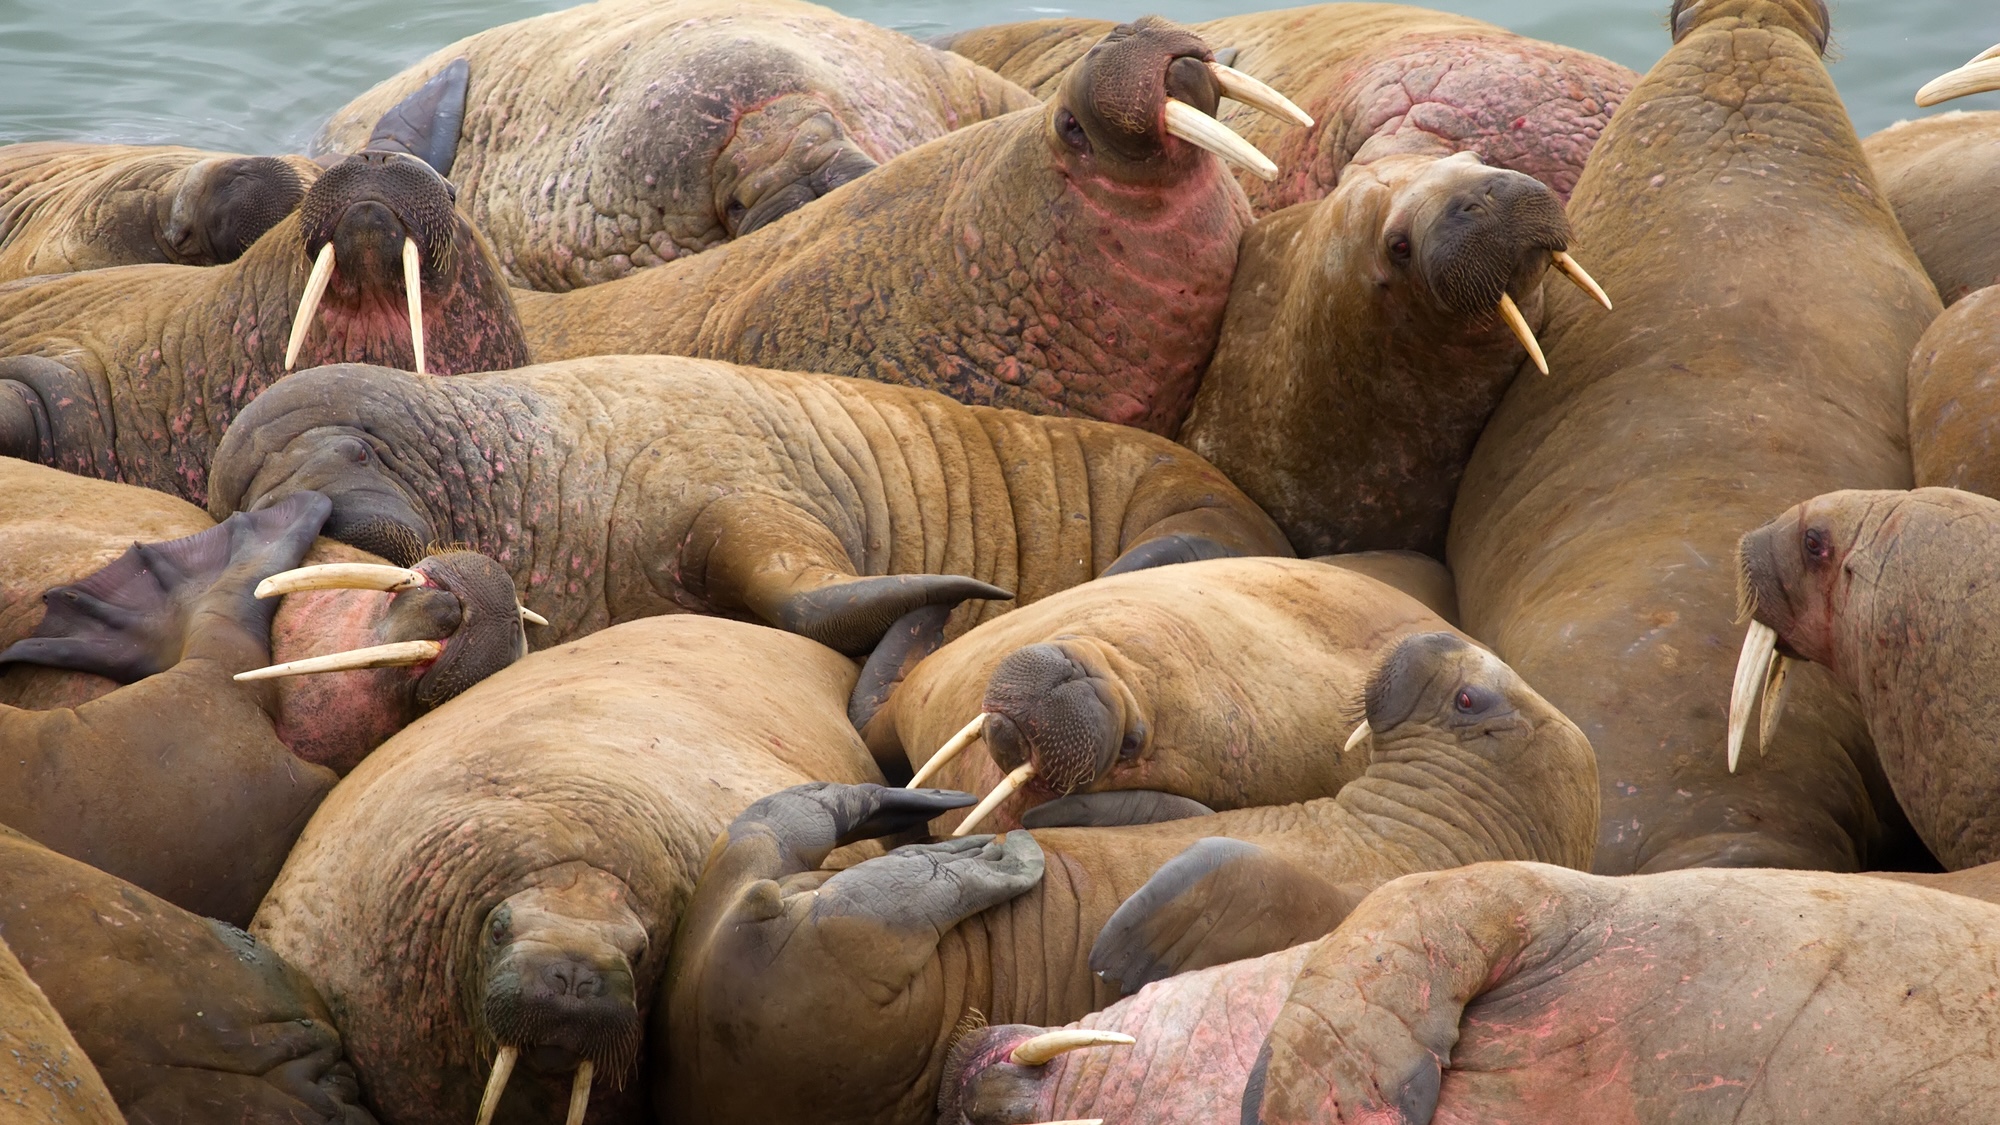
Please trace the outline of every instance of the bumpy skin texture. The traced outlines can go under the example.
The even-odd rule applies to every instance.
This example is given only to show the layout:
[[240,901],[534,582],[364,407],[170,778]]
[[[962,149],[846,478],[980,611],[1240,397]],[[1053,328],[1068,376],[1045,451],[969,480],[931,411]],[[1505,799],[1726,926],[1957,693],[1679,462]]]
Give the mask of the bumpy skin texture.
[[[1212,46],[1237,50],[1232,64],[1283,92],[1316,120],[1311,129],[1296,129],[1232,102],[1218,116],[1279,165],[1280,177],[1269,183],[1243,172],[1238,176],[1259,216],[1330,194],[1348,165],[1395,153],[1441,155],[1470,150],[1488,164],[1532,175],[1567,199],[1597,138],[1638,77],[1622,66],[1584,52],[1519,36],[1482,21],[1403,5],[1335,3],[1232,16],[1191,25]],[[957,34],[944,44],[1045,97],[1062,69],[1110,25],[1102,21],[1063,19],[1000,25]]]
[[35,142],[0,147],[0,283],[30,276],[153,262],[201,266],[230,262],[294,208],[322,169],[303,157],[251,157],[174,147]]
[[[495,905],[582,866],[600,880],[622,884],[629,909],[643,926],[643,951],[630,965],[642,1018],[668,954],[674,927],[714,837],[736,813],[762,794],[819,777],[855,782],[879,778],[843,711],[855,668],[836,653],[773,629],[683,616],[631,623],[526,659],[404,730],[353,772],[311,822],[251,928],[314,981],[333,1009],[372,1105],[389,1121],[472,1121],[495,1045],[474,1018],[482,1009],[475,971]],[[568,1069],[541,1072],[526,1052],[494,1119],[502,1124],[560,1120],[570,1087]],[[644,1074],[600,1074],[592,1098],[592,1121],[641,1122]]]
[[1411,876],[1378,890],[1332,935],[1317,943],[1278,1019],[1244,1096],[1242,1121],[1273,1125],[1315,1122],[1447,1123],[1561,1119],[1630,1122],[1985,1121],[2000,1087],[2000,1007],[1990,983],[2000,966],[1995,906],[1858,876],[1760,871],[1689,871],[1611,880],[1535,864],[1505,864]]
[[1863,145],[1901,225],[1947,307],[1976,291],[2000,283],[2000,111],[1946,113],[1898,123],[1863,140]]
[[[1711,0],[1682,12],[1679,38],[1609,126],[1569,206],[1577,255],[1619,303],[1609,314],[1567,285],[1550,292],[1545,344],[1552,376],[1517,379],[1480,438],[1460,489],[1448,545],[1467,631],[1489,643],[1586,731],[1601,760],[1605,812],[1596,870],[1615,874],[1698,865],[1856,869],[1887,834],[1881,818],[1897,817],[1853,703],[1812,669],[1792,684],[1792,722],[1734,777],[1724,772],[1724,711],[1742,627],[1732,624],[1734,540],[1798,499],[1838,487],[1907,487],[1902,370],[1938,301],[1879,191],[1819,54],[1827,19],[1816,0]],[[1773,263],[1784,263],[1786,285],[1771,284]]]
[[1915,485],[1949,487],[2000,497],[2000,389],[2000,285],[1977,292],[1954,305],[1936,319],[1915,346],[1908,371],[1909,437]]
[[86,1055],[35,982],[30,979],[4,941],[0,939],[0,1099],[4,1099],[9,1125],[124,1125],[125,1120]]
[[1164,104],[1169,91],[1203,110],[1214,109],[1214,90],[1182,90],[1174,58],[1195,60],[1209,53],[1202,41],[1169,23],[1145,21],[1072,67],[1054,102],[970,126],[910,152],[774,226],[692,259],[581,292],[559,295],[516,294],[536,359],[653,351],[860,377],[940,390],[963,402],[1086,417],[1171,433],[1186,412],[1215,344],[1248,208],[1221,160],[1164,132]]
[[[1150,790],[1177,794],[1218,810],[1284,804],[1332,796],[1368,764],[1365,749],[1343,755],[1341,746],[1360,718],[1366,681],[1383,652],[1407,635],[1450,628],[1417,601],[1370,578],[1315,561],[1219,558],[1095,580],[985,623],[926,658],[897,689],[870,732],[872,747],[890,741],[915,769],[974,715],[993,711],[986,734],[926,784],[983,794],[1023,761],[1034,760],[1039,776],[984,821],[996,831],[1017,827],[1024,811],[1067,792]],[[1067,669],[1029,684],[1012,671],[1028,655]],[[939,822],[954,827],[962,817],[952,813]]]
[[513,284],[561,293],[712,248],[779,217],[910,148],[964,125],[1035,104],[1033,96],[964,59],[819,6],[787,0],[603,0],[495,28],[449,45],[338,110],[314,142],[314,151],[354,152],[382,113],[456,58],[469,59],[471,73],[463,132],[451,171],[469,215],[491,240]]
[[962,575],[1014,592],[1015,602],[977,602],[955,613],[952,630],[1090,579],[1136,546],[1176,534],[1198,534],[1239,554],[1286,554],[1283,538],[1265,516],[1209,465],[1167,441],[1117,426],[963,406],[937,394],[824,376],[758,370],[674,357],[612,356],[445,381],[378,369],[340,367],[293,376],[255,403],[218,452],[212,512],[251,508],[304,489],[323,490],[335,503],[327,534],[387,553],[398,542],[457,541],[497,558],[513,575],[524,603],[552,621],[530,639],[545,646],[630,619],[672,612],[728,612],[795,627],[781,612],[795,591],[855,575]]
[[197,1121],[226,1121],[252,1125],[371,1125],[327,1007],[306,979],[269,949],[233,926],[189,913],[102,872],[0,828],[0,933],[87,1051],[129,1125],[169,1125]]

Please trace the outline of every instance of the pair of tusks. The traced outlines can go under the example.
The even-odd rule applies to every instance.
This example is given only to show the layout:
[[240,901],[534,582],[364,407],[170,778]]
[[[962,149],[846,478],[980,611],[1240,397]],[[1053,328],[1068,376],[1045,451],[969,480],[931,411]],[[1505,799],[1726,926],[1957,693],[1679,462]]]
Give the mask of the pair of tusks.
[[[476,1125],[489,1125],[519,1054],[519,1048],[515,1046],[503,1046],[498,1051],[480,1104]],[[587,1059],[580,1062],[574,1074],[566,1125],[582,1125],[587,1108],[594,1071],[594,1063]]]
[[[1500,315],[1526,350],[1540,373],[1547,376],[1550,372],[1543,350],[1519,308],[1510,295],[1503,291],[1499,303]],[[1553,251],[1551,256],[1554,267],[1607,310],[1613,309],[1612,303],[1605,291],[1577,261],[1565,251]]]
[[[284,365],[287,372],[293,369],[335,267],[335,249],[330,240],[321,249],[310,272],[290,333]],[[427,374],[421,291],[421,253],[413,238],[406,236],[401,255],[416,373]]]
[[1731,774],[1735,771],[1747,730],[1752,706],[1761,692],[1762,704],[1759,713],[1760,755],[1773,736],[1785,705],[1787,658],[1776,650],[1778,636],[1772,628],[1753,619],[1750,623],[1735,672],[1730,704],[1727,741],[1727,765]]
[[[996,808],[1035,776],[1036,768],[1030,761],[1012,771],[977,804],[952,834],[954,838],[968,835]],[[934,753],[917,772],[906,788],[919,788],[982,734],[986,713],[980,712]]]
[[[1227,126],[1192,106],[1170,97],[1165,105],[1165,127],[1167,132],[1226,161],[1240,165],[1264,180],[1274,180],[1278,174],[1278,167],[1259,150]],[[1314,120],[1295,104],[1262,81],[1235,69],[1216,62],[1207,62],[1207,67],[1224,96],[1298,126],[1310,127]]]
[[[255,597],[262,599],[297,592],[331,589],[365,589],[392,593],[434,585],[423,573],[406,568],[370,563],[335,563],[298,568],[268,577],[255,588]],[[234,675],[238,682],[345,670],[419,665],[438,659],[445,645],[432,639],[388,643],[339,653],[286,662]],[[548,621],[524,607],[516,606],[523,622],[546,626]]]
[[1959,97],[2000,89],[2000,44],[1981,53],[1966,64],[1934,79],[1919,90],[1915,99],[1918,106],[1928,107]]

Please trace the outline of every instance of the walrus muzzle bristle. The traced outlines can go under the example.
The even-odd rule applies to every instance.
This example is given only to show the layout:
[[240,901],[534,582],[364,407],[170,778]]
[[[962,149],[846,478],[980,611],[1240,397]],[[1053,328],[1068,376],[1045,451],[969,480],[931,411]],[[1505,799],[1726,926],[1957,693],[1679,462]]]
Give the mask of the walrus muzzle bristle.
[[1747,534],[1738,541],[1735,554],[1737,572],[1736,613],[1733,624],[1743,625],[1752,620],[1758,609],[1757,595],[1746,548],[1749,536]]
[[593,1063],[595,1072],[609,1079],[613,1089],[621,1089],[635,1067],[643,1035],[643,1024],[635,1008],[604,1005],[564,1005],[562,1011],[547,1003],[527,1003],[517,993],[508,992],[489,996],[485,1004],[486,1023],[492,1037],[498,1044],[529,1050],[538,1047],[558,1047]]

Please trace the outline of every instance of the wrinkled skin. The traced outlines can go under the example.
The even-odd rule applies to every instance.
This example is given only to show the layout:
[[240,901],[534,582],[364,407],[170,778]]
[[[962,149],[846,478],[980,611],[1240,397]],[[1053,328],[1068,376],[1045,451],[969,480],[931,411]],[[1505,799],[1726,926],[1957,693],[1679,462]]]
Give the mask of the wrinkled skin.
[[1317,944],[1291,991],[1244,1093],[1242,1121],[1274,1125],[1354,1121],[1426,1123],[1549,1120],[1628,1122],[1984,1122],[2000,1089],[2000,1004],[1991,986],[2000,963],[1994,906],[1928,890],[1843,874],[1697,870],[1615,880],[1535,864],[1506,864],[1411,876],[1376,891],[1336,932]]
[[36,142],[0,147],[0,283],[25,277],[152,262],[206,267],[235,260],[262,234],[295,208],[322,169],[307,158],[242,156],[175,147]]
[[1811,668],[1791,686],[1791,723],[1734,777],[1724,772],[1724,712],[1742,628],[1732,624],[1734,540],[1792,502],[1837,487],[1907,487],[1902,369],[1938,301],[1879,191],[1819,55],[1828,27],[1818,0],[1711,0],[1676,9],[1677,41],[1610,124],[1569,205],[1574,251],[1618,302],[1608,313],[1567,285],[1549,291],[1545,344],[1552,376],[1517,378],[1478,441],[1455,504],[1448,546],[1467,631],[1487,642],[1584,729],[1599,754],[1605,809],[1596,870],[1614,874],[1702,865],[1852,869],[1897,861],[1892,845],[1907,838],[1852,701]]
[[1939,316],[1915,346],[1908,369],[1909,437],[1915,485],[1955,488],[2000,497],[2000,401],[2000,286],[1992,286],[1963,299]]
[[[1037,777],[983,822],[996,831],[1019,827],[1023,812],[1066,794],[1145,790],[1176,794],[1218,811],[1331,797],[1368,765],[1365,750],[1341,751],[1360,718],[1367,678],[1384,652],[1407,635],[1450,629],[1446,622],[1408,596],[1362,575],[1313,561],[1222,558],[1095,580],[979,626],[921,662],[866,731],[879,759],[892,750],[915,770],[974,715],[987,713],[984,736],[926,784],[982,794],[1024,761],[1037,765]],[[956,828],[959,815],[940,822]]]
[[1469,152],[1451,156],[1390,156],[1353,168],[1330,197],[1263,218],[1246,234],[1218,349],[1178,439],[1212,461],[1272,515],[1301,554],[1388,549],[1419,550],[1442,556],[1453,497],[1480,430],[1527,356],[1497,310],[1502,295],[1511,296],[1532,326],[1542,320],[1542,278],[1554,251],[1567,249],[1569,234],[1561,200],[1548,187],[1519,172],[1486,168]]
[[780,0],[608,0],[493,28],[443,48],[339,110],[314,142],[315,152],[352,152],[379,115],[457,57],[470,61],[464,130],[451,169],[470,217],[492,241],[511,283],[533,289],[565,292],[712,248],[770,223],[900,153],[964,125],[1035,104],[1028,93],[961,58],[816,5]]
[[1887,778],[1919,835],[1949,871],[2000,860],[2000,767],[1992,749],[2000,738],[2000,706],[1986,688],[2000,672],[2000,639],[1993,610],[2000,610],[2000,573],[1989,548],[2000,534],[2000,501],[1961,491],[1928,487],[1911,492],[1837,491],[1798,505],[1745,536],[1740,547],[1742,603],[1757,621],[1774,628],[1783,658],[1811,661],[1856,695]]
[[835,873],[817,869],[833,845],[864,834],[884,803],[939,791],[815,785],[766,798],[738,819],[712,855],[678,932],[653,1048],[666,1062],[656,1077],[656,1109],[670,1120],[932,1122],[948,1049],[975,1009],[993,1023],[1058,1024],[1106,1006],[1115,995],[1090,973],[1083,944],[1154,871],[1199,838],[1220,835],[1256,840],[1342,882],[1373,885],[1408,871],[1455,866],[1499,853],[1587,865],[1596,822],[1595,768],[1582,735],[1496,659],[1444,633],[1406,639],[1378,668],[1368,691],[1368,719],[1376,733],[1369,771],[1332,798],[1286,807],[1241,810],[1145,827],[1021,831],[906,847]]
[[[1229,103],[1217,116],[1271,157],[1281,170],[1271,183],[1243,173],[1238,176],[1258,216],[1329,195],[1349,165],[1400,152],[1439,156],[1470,150],[1490,165],[1532,175],[1567,200],[1597,138],[1638,77],[1622,66],[1584,52],[1519,36],[1482,21],[1401,4],[1332,3],[1225,17],[1191,25],[1211,46],[1235,50],[1230,64],[1270,84],[1315,118],[1312,129],[1291,129],[1244,106]],[[1055,19],[985,27],[948,37],[942,44],[1045,97],[1064,68],[1110,26],[1102,20]]]
[[920,609],[986,598],[954,614],[949,632],[1117,568],[1214,555],[1287,553],[1275,526],[1210,466],[1165,440],[1110,425],[962,406],[936,394],[833,377],[764,371],[674,357],[612,356],[460,379],[428,380],[381,369],[342,367],[295,375],[253,403],[218,452],[212,512],[257,508],[309,488],[334,499],[327,534],[392,558],[429,541],[455,541],[491,555],[511,572],[526,604],[552,622],[530,639],[545,646],[640,616],[692,611],[746,616],[808,635],[852,655],[867,654],[896,619]]
[[2000,284],[2000,111],[1946,113],[1897,123],[1863,140],[1863,145],[1887,198],[1918,256],[1947,307],[1979,289]]
[[122,1125],[126,1122],[90,1061],[38,986],[30,979],[4,941],[0,939],[0,1097],[5,1097],[11,1119],[43,1125]]
[[[879,777],[843,712],[855,668],[838,654],[775,629],[679,616],[631,623],[525,659],[401,732],[348,776],[310,823],[251,929],[315,982],[335,1013],[371,1104],[388,1121],[472,1121],[495,1049],[505,1042],[525,1048],[494,1121],[504,1123],[560,1121],[579,1057],[597,1061],[591,1121],[643,1122],[644,1073],[629,1065],[680,914],[715,835],[758,795],[817,777],[857,782]],[[594,1001],[569,1007],[532,989],[560,973],[577,982],[575,996]]]
[[1165,132],[1165,103],[1170,97],[1212,113],[1219,91],[1204,65],[1209,47],[1180,27],[1150,18],[1116,30],[1070,71],[1054,101],[964,128],[901,156],[780,223],[694,258],[580,292],[559,295],[515,294],[537,360],[588,355],[662,352],[921,386],[969,403],[1112,421],[1169,435],[1184,416],[1215,344],[1248,211],[1243,195],[1218,158]]
[[197,1121],[227,1121],[244,1125],[372,1125],[327,1007],[308,981],[270,950],[233,926],[189,913],[101,871],[55,853],[0,827],[0,933],[92,1059],[129,1125],[173,1125]]

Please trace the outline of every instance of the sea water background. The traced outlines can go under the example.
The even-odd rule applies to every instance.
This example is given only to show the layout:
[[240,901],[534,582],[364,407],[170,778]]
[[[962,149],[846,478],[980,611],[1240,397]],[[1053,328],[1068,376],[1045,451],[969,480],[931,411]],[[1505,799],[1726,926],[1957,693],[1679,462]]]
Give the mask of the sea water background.
[[[485,28],[569,6],[568,0],[0,0],[0,141],[76,139],[185,144],[230,151],[268,153],[298,150],[334,108],[444,44]],[[1862,134],[1920,113],[1910,98],[1921,84],[2000,40],[2000,0],[1833,0],[1835,39],[1831,71]],[[1666,0],[1431,0],[1429,6],[1483,18],[1526,34],[1597,52],[1643,72],[1667,47]],[[832,7],[923,37],[982,24],[1068,14],[1125,19],[1150,12],[1188,21],[1277,6],[1269,0],[1082,0],[1066,4],[1028,4],[1003,0],[832,0]],[[1947,108],[2000,109],[2000,92],[1955,102]]]

